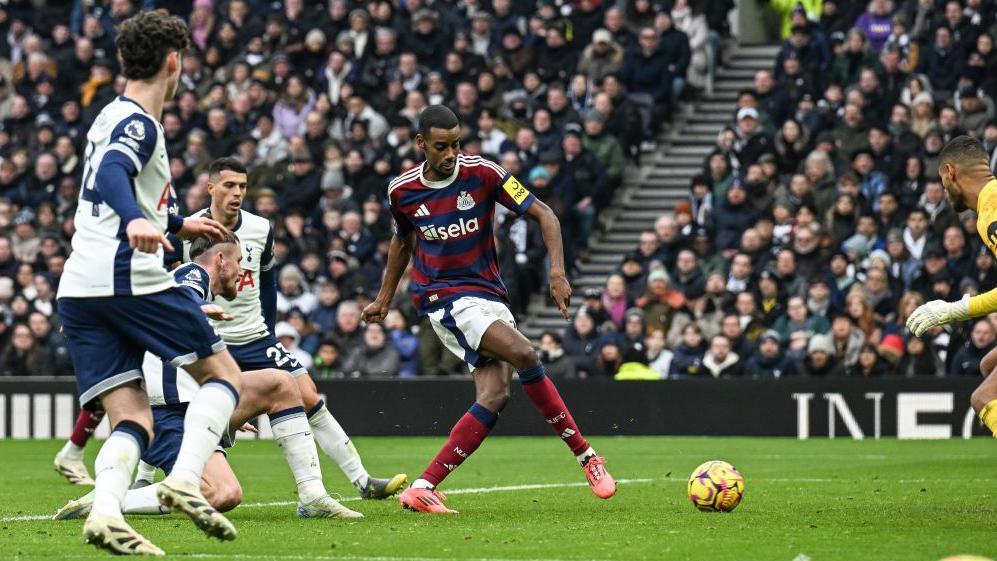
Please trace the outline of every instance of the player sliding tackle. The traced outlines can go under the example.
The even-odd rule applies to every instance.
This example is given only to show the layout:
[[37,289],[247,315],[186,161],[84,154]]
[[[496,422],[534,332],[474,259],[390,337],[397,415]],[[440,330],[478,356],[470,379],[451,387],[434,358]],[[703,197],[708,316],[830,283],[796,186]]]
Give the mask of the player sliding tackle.
[[119,26],[116,42],[124,76],[128,79],[123,94],[104,107],[88,132],[84,171],[70,255],[57,293],[63,329],[75,367],[80,404],[99,399],[110,420],[111,433],[96,457],[93,508],[82,528],[85,541],[116,553],[163,555],[162,551],[124,523],[120,507],[137,461],[148,446],[152,435],[152,417],[148,397],[140,384],[143,359],[146,351],[185,369],[201,384],[186,411],[183,437],[172,472],[156,490],[161,504],[186,513],[205,533],[228,541],[237,537],[234,526],[206,502],[200,492],[201,475],[240,398],[240,370],[208,322],[198,303],[182,291],[162,265],[162,248],[173,249],[164,232],[168,231],[190,236],[225,234],[220,224],[205,218],[182,219],[170,216],[168,208],[172,190],[164,140],[159,121],[165,101],[175,95],[181,71],[181,52],[189,45],[186,24],[162,10],[139,13]]
[[[272,431],[296,480],[300,502],[296,512],[302,517],[362,518],[361,514],[346,508],[330,497],[324,487],[316,449],[297,385],[283,370],[269,369],[242,373],[241,399],[231,418],[230,433],[264,412],[270,416]],[[186,372],[147,354],[143,368],[145,383],[153,409],[155,437],[141,459],[170,473],[176,461],[178,448],[184,434],[184,412],[198,386]],[[237,296],[237,284],[242,277],[240,240],[232,233],[217,241],[204,237],[195,239],[189,248],[193,262],[180,267],[172,274],[181,288],[189,291],[197,301],[204,301],[203,310],[216,320],[233,321],[232,317],[219,306],[206,303],[219,296],[230,302]],[[210,457],[201,478],[200,488],[207,501],[219,511],[228,511],[241,502],[241,487],[223,452],[217,451]],[[160,514],[166,512],[156,498],[159,483],[126,492],[123,501],[123,512],[127,514]],[[67,504],[56,513],[55,520],[65,520],[86,516],[93,506],[94,492]]]
[[490,161],[460,153],[460,126],[453,111],[437,104],[422,111],[416,141],[427,157],[426,162],[400,175],[388,186],[388,196],[397,231],[391,241],[383,283],[377,298],[362,312],[366,321],[381,321],[386,316],[403,272],[414,254],[411,285],[416,307],[428,317],[444,345],[467,363],[474,376],[476,400],[451,431],[447,442],[422,474],[400,497],[401,504],[408,509],[431,513],[456,513],[444,505],[445,497],[435,488],[482,444],[509,400],[512,375],[509,365],[516,369],[526,394],[553,429],[569,447],[583,469],[593,492],[603,499],[615,495],[616,484],[581,433],[528,340],[516,330],[497,265],[492,224],[496,203],[539,222],[549,255],[551,296],[567,320],[571,289],[566,279],[559,222],[548,206],[536,199],[510,174]]
[[[978,141],[968,136],[959,136],[950,141],[943,149],[939,157],[939,173],[948,199],[956,213],[969,209],[976,212],[978,234],[990,251],[997,255],[997,182],[989,165],[989,158]],[[916,309],[908,319],[907,326],[914,335],[919,337],[932,328],[997,312],[997,288],[973,297],[966,295],[956,303],[937,300],[925,303]],[[997,436],[997,376],[994,371],[997,367],[997,349],[993,349],[982,359],[980,367],[984,380],[971,396],[971,404],[985,425]]]

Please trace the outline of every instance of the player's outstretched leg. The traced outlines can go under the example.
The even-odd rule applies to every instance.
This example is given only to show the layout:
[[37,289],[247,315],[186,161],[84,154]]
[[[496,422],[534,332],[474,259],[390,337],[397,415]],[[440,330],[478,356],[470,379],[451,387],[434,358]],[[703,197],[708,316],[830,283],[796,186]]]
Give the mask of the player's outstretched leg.
[[400,497],[400,502],[405,509],[436,514],[450,514],[458,512],[445,507],[445,496],[435,489],[443,480],[477,449],[493,428],[498,419],[498,415],[508,402],[511,373],[502,364],[492,362],[475,369],[476,400],[451,430],[447,441],[419,478]]
[[591,489],[598,497],[606,499],[612,497],[616,490],[616,483],[604,467],[604,459],[596,454],[584,437],[552,381],[547,376],[536,352],[524,336],[506,323],[496,321],[489,326],[481,340],[479,351],[487,356],[497,356],[510,363],[518,371],[523,390],[553,430],[568,446],[583,469]]
[[136,386],[124,386],[113,389],[102,397],[105,407],[116,416],[111,418],[114,426],[110,435],[99,451],[95,461],[95,484],[92,507],[83,527],[83,537],[86,542],[116,554],[164,555],[163,551],[136,532],[124,521],[122,514],[122,499],[127,491],[133,469],[144,450],[149,444],[152,420],[148,412],[148,402],[144,392]]
[[363,499],[385,499],[397,493],[407,481],[407,474],[399,473],[387,478],[372,478],[363,465],[360,455],[349,437],[318,395],[315,384],[306,373],[295,378],[307,413],[308,422],[312,429],[315,440],[324,453],[336,462],[345,475],[356,488]]
[[204,533],[222,540],[234,540],[237,533],[235,527],[220,513],[209,504],[200,491],[201,476],[208,460],[214,452],[223,435],[228,431],[229,420],[239,400],[240,372],[235,362],[225,349],[213,355],[185,366],[189,373],[203,384],[188,405],[184,421],[184,433],[175,464],[171,472],[158,486],[157,495],[161,503],[175,512],[184,512]]
[[56,455],[53,462],[55,470],[70,482],[76,485],[93,485],[94,483],[83,461],[85,446],[104,416],[104,410],[91,411],[85,408],[80,411],[70,438]]

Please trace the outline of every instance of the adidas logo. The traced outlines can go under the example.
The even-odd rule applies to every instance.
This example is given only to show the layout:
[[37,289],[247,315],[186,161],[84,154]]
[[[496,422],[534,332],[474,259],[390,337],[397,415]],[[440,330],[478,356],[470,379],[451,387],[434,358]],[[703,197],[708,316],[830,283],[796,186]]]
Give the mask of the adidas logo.
[[415,217],[425,217],[430,215],[429,209],[427,208],[425,204],[421,204],[415,213]]
[[562,439],[566,439],[576,434],[576,431],[573,430],[569,428],[566,428],[560,435]]
[[467,221],[462,218],[455,224],[451,224],[444,226],[421,226],[420,229],[426,241],[444,241],[448,239],[462,237],[468,234],[476,232],[481,228],[477,217]]

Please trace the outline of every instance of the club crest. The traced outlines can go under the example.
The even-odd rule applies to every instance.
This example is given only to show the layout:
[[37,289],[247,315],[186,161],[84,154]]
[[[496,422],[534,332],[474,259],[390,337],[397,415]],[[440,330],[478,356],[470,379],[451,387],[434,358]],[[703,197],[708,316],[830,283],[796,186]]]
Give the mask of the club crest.
[[465,191],[461,191],[457,198],[457,202],[456,205],[458,210],[464,211],[469,210],[474,207],[475,203],[474,199],[469,193]]

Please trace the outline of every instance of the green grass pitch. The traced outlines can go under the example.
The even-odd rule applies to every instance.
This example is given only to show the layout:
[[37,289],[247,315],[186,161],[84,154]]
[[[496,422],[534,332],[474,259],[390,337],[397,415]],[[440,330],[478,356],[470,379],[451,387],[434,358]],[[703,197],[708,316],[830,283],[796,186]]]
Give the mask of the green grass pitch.
[[[395,500],[347,503],[367,515],[362,521],[300,520],[294,517],[294,483],[275,443],[241,441],[229,456],[244,486],[244,505],[229,514],[240,531],[236,542],[221,543],[204,538],[184,517],[130,517],[134,527],[175,558],[291,561],[566,560],[688,560],[721,561],[936,560],[958,552],[997,557],[997,441],[984,439],[918,442],[887,440],[878,441],[709,438],[621,437],[592,439],[616,478],[625,481],[612,501],[599,501],[584,485],[583,475],[564,445],[552,438],[492,438],[444,484],[452,492],[448,504],[462,513],[453,517],[435,517],[403,511]],[[61,444],[54,441],[0,441],[0,559],[107,559],[107,555],[81,543],[81,523],[38,520],[87,488],[71,486],[53,472],[50,461]],[[696,465],[713,458],[731,461],[746,477],[745,499],[732,514],[696,512],[685,496],[686,479]],[[373,475],[404,471],[415,477],[443,441],[439,438],[363,438],[356,441]],[[324,459],[323,469],[329,490],[350,498],[356,496],[331,460]],[[91,443],[86,456],[91,463],[98,443]]]

